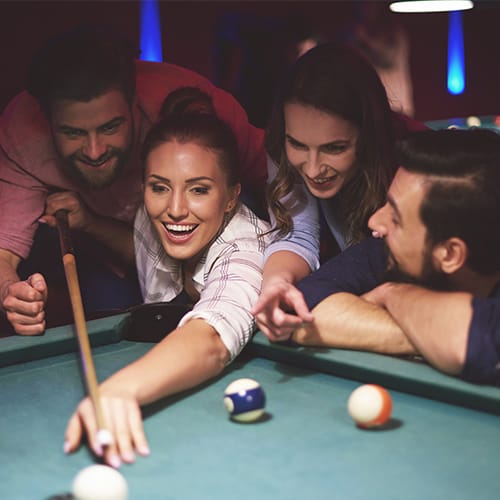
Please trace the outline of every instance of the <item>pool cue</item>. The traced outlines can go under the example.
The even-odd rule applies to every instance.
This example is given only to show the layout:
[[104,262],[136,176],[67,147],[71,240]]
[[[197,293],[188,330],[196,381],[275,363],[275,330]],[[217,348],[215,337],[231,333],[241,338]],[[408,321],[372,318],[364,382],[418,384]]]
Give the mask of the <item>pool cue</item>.
[[98,384],[87,329],[77,271],[76,267],[76,263],[67,216],[68,212],[60,208],[55,214],[59,236],[62,258],[64,266],[67,284],[71,302],[80,352],[83,372],[88,392],[95,410],[98,429],[97,437],[102,446],[106,446],[110,444],[111,440],[111,435],[106,426],[104,416],[99,397]]

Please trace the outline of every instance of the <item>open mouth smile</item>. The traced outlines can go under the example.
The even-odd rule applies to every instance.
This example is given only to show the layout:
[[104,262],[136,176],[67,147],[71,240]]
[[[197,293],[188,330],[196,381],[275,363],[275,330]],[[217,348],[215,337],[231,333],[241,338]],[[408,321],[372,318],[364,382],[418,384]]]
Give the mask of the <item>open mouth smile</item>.
[[172,240],[178,242],[188,240],[198,226],[197,224],[178,224],[162,223],[162,224],[166,231],[167,237]]
[[175,233],[190,233],[198,226],[194,224],[190,225],[171,224],[163,223],[163,225],[167,230],[167,231]]
[[320,186],[329,183],[334,182],[339,177],[338,174],[328,177],[319,178],[315,179],[312,179],[308,177],[308,180],[310,184]]

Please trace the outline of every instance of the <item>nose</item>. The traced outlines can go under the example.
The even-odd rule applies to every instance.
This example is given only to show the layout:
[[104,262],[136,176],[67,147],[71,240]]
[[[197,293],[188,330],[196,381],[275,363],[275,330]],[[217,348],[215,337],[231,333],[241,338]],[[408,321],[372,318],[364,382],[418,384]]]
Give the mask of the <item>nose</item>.
[[83,153],[92,160],[96,160],[103,156],[106,152],[106,146],[98,134],[93,133],[89,133],[87,137],[86,143],[83,149]]
[[388,203],[387,203],[381,207],[369,218],[368,225],[373,232],[374,236],[380,237],[384,237],[387,235],[387,231],[388,223],[387,225],[388,209]]
[[175,220],[180,220],[187,216],[189,211],[185,196],[183,192],[176,191],[174,190],[169,197],[167,211],[169,217]]
[[317,177],[321,174],[323,169],[322,166],[320,155],[317,151],[311,149],[308,153],[307,158],[303,166],[303,173],[307,175],[308,177],[313,178]]

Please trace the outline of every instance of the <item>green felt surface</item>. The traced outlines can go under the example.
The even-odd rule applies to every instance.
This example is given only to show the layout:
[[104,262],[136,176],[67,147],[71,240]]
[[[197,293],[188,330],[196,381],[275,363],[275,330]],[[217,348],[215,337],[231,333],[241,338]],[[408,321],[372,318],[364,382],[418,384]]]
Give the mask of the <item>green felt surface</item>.
[[473,384],[461,380],[441,373],[422,361],[415,361],[365,352],[334,349],[326,349],[294,347],[269,343],[262,333],[257,333],[253,339],[251,347],[256,354],[268,358],[296,364],[300,366],[354,379],[360,381],[380,384],[387,387],[441,401],[490,412],[500,415],[500,388]]
[[[145,409],[145,427],[152,450],[151,456],[121,468],[130,488],[130,500],[165,499],[232,499],[319,499],[496,499],[500,490],[499,459],[500,421],[498,416],[390,389],[394,405],[393,417],[386,429],[363,432],[353,424],[345,409],[348,397],[359,381],[299,366],[287,348],[271,346],[274,353],[285,351],[282,360],[267,359],[255,349],[266,350],[265,341],[257,336],[253,345],[218,379],[195,391],[160,402]],[[77,353],[67,353],[3,367],[0,371],[0,499],[46,499],[69,490],[72,478],[82,468],[95,462],[85,446],[69,457],[62,452],[64,430],[69,416],[83,395]],[[223,405],[223,390],[230,382],[240,377],[251,377],[260,381],[267,395],[267,415],[262,422],[244,425],[229,421]],[[94,347],[94,360],[100,380],[149,350],[150,344],[121,341]],[[89,327],[90,334],[98,336],[101,324],[105,336],[120,329],[124,317],[97,321]],[[321,353],[325,356],[349,355],[349,351]]]

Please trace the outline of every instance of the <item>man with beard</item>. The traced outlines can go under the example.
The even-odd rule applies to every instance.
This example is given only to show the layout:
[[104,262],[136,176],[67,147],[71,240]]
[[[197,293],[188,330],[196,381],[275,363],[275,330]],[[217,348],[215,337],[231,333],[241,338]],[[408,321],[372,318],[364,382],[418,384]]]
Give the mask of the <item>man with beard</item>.
[[[317,271],[299,283],[299,287],[314,317],[312,321],[303,322],[291,335],[291,340],[303,345],[324,346],[371,351],[395,355],[419,354],[439,370],[474,382],[500,385],[500,232],[497,227],[500,220],[500,136],[491,130],[471,130],[416,131],[398,145],[398,170],[389,189],[386,204],[371,217],[369,224],[374,236],[329,261]],[[283,340],[288,337],[283,330]]]
[[[28,92],[22,92],[9,103],[0,119],[0,306],[15,332],[26,335],[41,334],[47,326],[71,320],[70,312],[56,230],[55,212],[59,209],[67,209],[69,223],[73,231],[84,305],[89,317],[97,311],[121,308],[142,302],[135,274],[132,222],[142,195],[142,166],[140,162],[140,145],[151,125],[156,121],[161,104],[168,93],[180,87],[198,87],[210,95],[217,113],[234,131],[238,142],[244,190],[248,193],[263,193],[266,181],[266,159],[263,144],[263,131],[250,125],[244,111],[231,95],[216,87],[200,75],[172,64],[147,62],[135,60],[138,53],[128,42],[104,30],[84,28],[59,36],[48,43],[33,59],[28,75]],[[47,322],[45,318],[53,305],[57,308]]]

